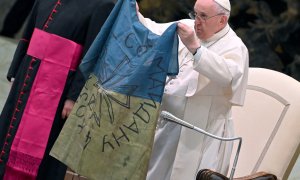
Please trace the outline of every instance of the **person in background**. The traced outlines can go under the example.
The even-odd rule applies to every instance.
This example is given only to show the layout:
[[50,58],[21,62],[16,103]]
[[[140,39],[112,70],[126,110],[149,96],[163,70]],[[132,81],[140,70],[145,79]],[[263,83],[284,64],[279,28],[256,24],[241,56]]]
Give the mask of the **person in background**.
[[[162,109],[169,112],[185,121],[203,129],[213,134],[224,137],[233,137],[233,124],[231,112],[232,106],[242,106],[244,102],[248,76],[249,61],[249,57],[247,48],[242,41],[230,27],[228,21],[230,15],[231,7],[229,0],[197,0],[194,6],[194,11],[189,14],[192,20],[179,20],[177,32],[182,42],[179,45],[179,76],[167,79],[165,90],[162,102]],[[232,147],[232,142],[223,142],[203,135],[181,126],[174,123],[159,119],[155,136],[151,159],[150,160],[147,180],[155,180],[159,179],[170,180],[195,179],[198,171],[204,168],[212,169],[226,175],[228,171]],[[154,33],[161,34],[169,25],[169,23],[163,24],[156,23],[149,19],[145,18],[140,14],[140,21]]]
[[22,179],[61,180],[65,178],[66,166],[50,156],[49,153],[64,124],[65,120],[68,116],[84,84],[84,79],[77,68],[80,61],[89,48],[114,6],[115,0],[89,0],[88,2],[80,0],[36,0],[29,18],[27,26],[15,52],[7,77],[9,81],[14,80],[7,100],[0,117],[0,179]]

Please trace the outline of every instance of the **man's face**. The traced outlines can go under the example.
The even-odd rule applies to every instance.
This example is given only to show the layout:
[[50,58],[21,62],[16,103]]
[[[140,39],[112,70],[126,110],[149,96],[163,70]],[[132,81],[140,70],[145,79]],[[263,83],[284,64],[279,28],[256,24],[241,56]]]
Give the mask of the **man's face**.
[[197,37],[202,40],[206,40],[212,36],[221,29],[221,19],[223,15],[223,14],[218,13],[214,3],[213,0],[197,0],[194,7],[194,10],[196,14],[195,22],[194,27]]

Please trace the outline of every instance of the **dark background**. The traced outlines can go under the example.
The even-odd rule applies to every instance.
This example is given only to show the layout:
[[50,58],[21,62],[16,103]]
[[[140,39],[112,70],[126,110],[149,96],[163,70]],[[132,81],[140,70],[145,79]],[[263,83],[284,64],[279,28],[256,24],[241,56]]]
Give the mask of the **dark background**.
[[[248,48],[250,57],[250,67],[261,67],[275,70],[286,74],[300,81],[300,17],[299,13],[300,7],[300,0],[231,0],[232,9],[229,23],[231,26],[244,42]],[[195,2],[195,0],[139,0],[140,11],[144,16],[152,19],[158,22],[169,22],[189,17],[186,15],[192,10]]]
[[[250,67],[261,67],[275,70],[286,74],[300,81],[300,12],[300,0],[230,0],[232,7],[231,18],[230,16],[229,23],[231,26],[244,42],[248,48],[250,57]],[[189,17],[186,15],[192,10],[196,0],[136,0],[139,2],[140,10],[145,17],[148,17],[158,22],[169,22]],[[0,27],[2,27],[6,16],[11,9],[16,5],[18,12],[11,19],[6,27],[10,28],[7,32],[13,32],[14,26],[17,31],[23,24],[17,22],[25,19],[27,15],[23,13],[28,12],[29,4],[35,0],[0,0]],[[16,40],[21,37],[22,29],[13,36]]]

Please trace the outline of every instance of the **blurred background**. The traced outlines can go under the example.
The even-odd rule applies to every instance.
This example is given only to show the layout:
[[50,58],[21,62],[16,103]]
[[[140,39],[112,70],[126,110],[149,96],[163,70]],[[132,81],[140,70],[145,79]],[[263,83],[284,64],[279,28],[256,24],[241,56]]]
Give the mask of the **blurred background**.
[[[249,49],[251,67],[262,67],[282,72],[300,81],[300,0],[231,0],[232,9],[231,16],[229,21],[231,26],[241,38]],[[188,18],[188,12],[192,11],[195,0],[140,0],[140,10],[145,17],[148,17],[158,22],[166,22],[178,20],[184,18]]]
[[[300,81],[300,0],[231,0],[232,10],[230,20],[230,25],[241,38],[248,48],[250,56],[250,67],[262,67],[282,72]],[[6,79],[6,75],[17,43],[21,36],[28,15],[35,0],[1,0],[0,3],[0,91],[0,111],[6,99],[10,86]],[[174,21],[188,17],[188,13],[193,10],[194,0],[138,0],[141,13],[146,17],[158,22],[167,22]],[[298,160],[288,180],[300,180],[300,157]]]

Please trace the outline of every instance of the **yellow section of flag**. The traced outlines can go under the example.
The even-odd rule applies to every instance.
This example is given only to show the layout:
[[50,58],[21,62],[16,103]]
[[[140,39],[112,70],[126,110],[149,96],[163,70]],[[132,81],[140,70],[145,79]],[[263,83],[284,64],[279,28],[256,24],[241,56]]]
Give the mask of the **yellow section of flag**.
[[146,178],[148,167],[148,163],[151,153],[154,135],[159,112],[160,104],[154,101],[130,96],[117,93],[103,89],[99,84],[95,76],[91,75],[89,79],[86,83],[70,115],[65,124],[63,129],[50,154],[57,159],[64,163],[73,170],[82,175],[95,180],[105,179],[106,180],[141,180]]

